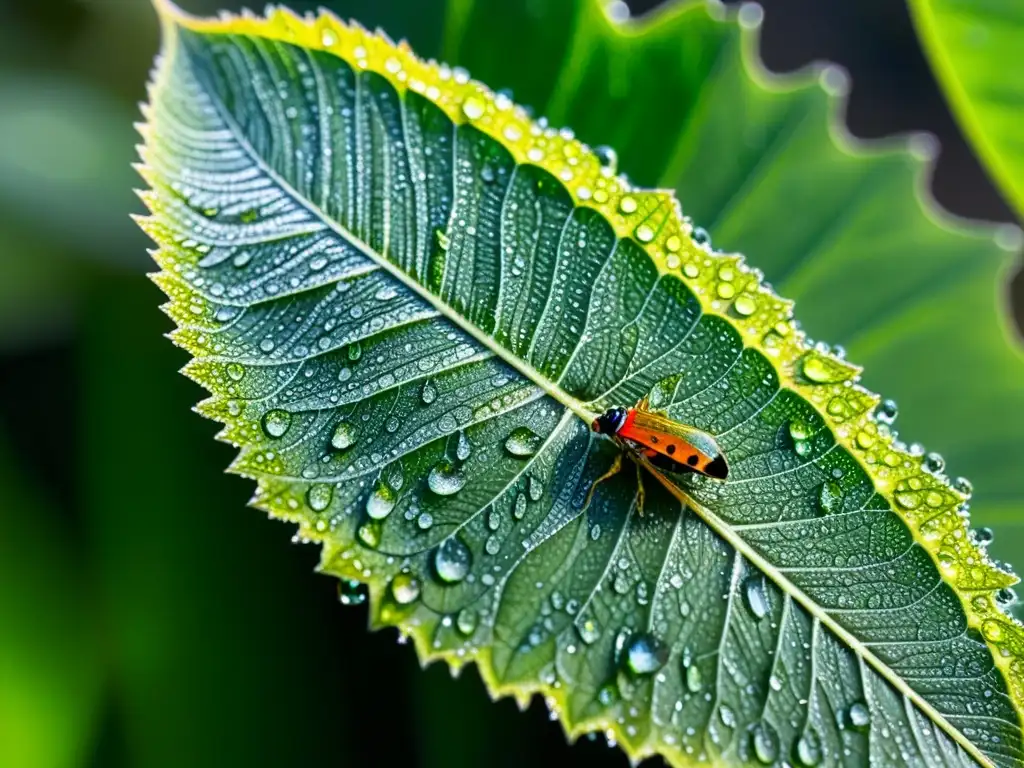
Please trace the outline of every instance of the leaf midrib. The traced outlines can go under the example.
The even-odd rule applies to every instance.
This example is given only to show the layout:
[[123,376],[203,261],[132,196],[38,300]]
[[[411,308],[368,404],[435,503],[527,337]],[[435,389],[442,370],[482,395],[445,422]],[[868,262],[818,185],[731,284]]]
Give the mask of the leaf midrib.
[[[994,763],[971,742],[940,713],[854,635],[839,624],[813,600],[763,557],[714,512],[698,503],[657,470],[643,456],[631,454],[632,459],[641,464],[681,502],[689,507],[718,535],[785,592],[798,602],[819,622],[830,629],[848,648],[869,665],[907,700],[913,704],[982,767],[995,768]],[[443,316],[589,425],[598,415],[500,344],[400,269],[384,256],[376,252],[346,228],[326,215],[321,208],[303,196],[257,153],[217,95],[206,90],[219,115],[243,150],[264,173],[298,204],[305,208],[337,235],[347,241],[383,268],[394,278],[436,309]],[[173,29],[177,40],[177,22],[181,19],[174,19]],[[405,99],[398,99],[404,114]]]

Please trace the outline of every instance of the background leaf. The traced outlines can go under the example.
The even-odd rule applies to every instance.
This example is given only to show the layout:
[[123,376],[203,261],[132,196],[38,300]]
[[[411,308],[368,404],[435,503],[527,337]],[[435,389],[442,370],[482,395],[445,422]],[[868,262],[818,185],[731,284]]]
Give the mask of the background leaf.
[[[660,706],[673,700],[682,722],[705,722],[712,752],[743,758],[766,737],[777,755],[780,721],[769,687],[740,690],[735,669],[753,659],[733,633],[749,634],[777,600],[783,613],[768,642],[788,681],[802,663],[782,641],[792,597],[796,633],[811,633],[810,719],[822,695],[843,718],[788,723],[783,750],[813,741],[823,753],[866,749],[841,731],[870,727],[872,749],[908,750],[881,722],[917,734],[914,707],[972,751],[964,733],[996,761],[1015,761],[1019,734],[1003,726],[1013,717],[998,671],[983,673],[987,710],[958,734],[937,713],[959,724],[964,712],[951,696],[983,700],[976,673],[992,663],[980,634],[958,643],[965,617],[945,619],[927,632],[849,617],[848,611],[888,608],[954,617],[956,596],[942,586],[928,550],[960,588],[984,592],[1011,583],[967,543],[950,487],[923,472],[866,414],[872,396],[842,385],[856,369],[805,347],[784,321],[788,306],[759,291],[737,259],[714,257],[686,240],[665,197],[622,190],[566,133],[536,131],[457,72],[430,70],[387,44],[340,27],[277,13],[265,25],[188,22],[157,83],[146,153],[154,218],[144,225],[163,247],[157,255],[179,342],[198,356],[189,373],[216,394],[202,410],[228,424],[223,437],[244,446],[234,470],[261,479],[260,504],[326,542],[325,568],[347,579],[370,580],[379,619],[412,633],[421,652],[448,653],[451,664],[481,652],[490,685],[511,692],[546,691],[569,726],[612,728],[632,753],[664,752],[678,761],[681,724]],[[704,526],[650,486],[639,496],[628,472],[597,488],[588,510],[582,500],[609,465],[607,441],[594,445],[584,425],[608,404],[630,402],[658,385],[671,412],[724,438],[737,475],[722,487],[687,481],[681,487],[718,534],[738,549],[717,551]],[[815,518],[841,502],[858,527],[893,517],[847,450],[876,468],[875,479],[917,531],[917,544],[897,525],[877,550],[837,553],[836,533]],[[691,598],[699,615],[719,609],[714,698],[701,698],[687,621]],[[611,220],[620,241],[608,240],[609,225],[585,207],[573,213],[560,184],[528,165],[513,166],[494,141],[465,125],[456,130],[420,93],[508,142],[517,159],[542,163]],[[927,673],[953,687],[936,690],[906,666],[906,642],[971,659],[967,677],[939,665]],[[1017,630],[986,601],[960,595],[970,619],[1011,654]],[[828,408],[841,450],[804,400],[778,388],[773,368],[759,353],[745,354],[732,323],[778,364],[781,383]],[[192,30],[243,32],[343,51],[370,74],[357,76],[337,59],[254,37],[203,37]],[[600,610],[590,555],[617,567],[614,602]],[[867,567],[914,588],[909,593],[836,578],[834,568],[861,576]],[[917,758],[957,751],[937,730],[938,742],[917,739]],[[612,720],[619,695],[642,710],[635,725]],[[613,630],[615,664],[624,666],[611,700],[605,700]],[[847,677],[843,644],[874,669]],[[834,665],[824,677],[840,683],[833,693],[818,694],[815,667]],[[402,102],[378,74],[386,71],[412,89]],[[571,594],[564,617],[544,619],[547,601],[561,614],[559,584]],[[678,570],[682,593],[662,593],[662,575]],[[783,531],[797,531],[812,552],[792,553]],[[635,242],[647,243],[666,280],[657,279]],[[610,548],[598,542],[603,524],[621,527]],[[765,700],[760,715],[742,709],[758,691]],[[695,590],[697,576],[725,580],[715,588]],[[745,589],[748,615],[733,620],[729,620]],[[680,264],[702,304],[675,278]],[[192,102],[165,98],[165,87],[190,94]],[[621,514],[641,504],[651,520]],[[679,600],[674,621],[663,614],[670,599]],[[508,544],[517,525],[525,553]],[[942,473],[940,459],[928,457],[930,475]],[[771,599],[766,576],[783,590]],[[283,72],[301,76],[293,91]]]
[[1018,4],[996,0],[912,0],[909,4],[914,14],[923,46],[944,89],[951,108],[992,175],[1016,209],[1018,216],[1024,217],[1024,144],[1020,127],[1024,110],[1024,78],[1020,77],[1019,55],[1024,9]]

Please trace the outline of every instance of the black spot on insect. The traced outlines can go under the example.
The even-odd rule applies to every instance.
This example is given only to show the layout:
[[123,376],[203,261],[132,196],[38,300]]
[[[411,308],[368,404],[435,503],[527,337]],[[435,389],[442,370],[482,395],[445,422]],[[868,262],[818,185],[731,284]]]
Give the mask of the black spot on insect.
[[676,452],[677,446],[674,444],[669,444],[666,449],[668,454],[672,455]]
[[652,444],[657,444],[659,441],[657,437],[651,434],[650,439],[650,440]]
[[692,455],[688,457],[687,462],[690,466],[694,466],[697,464],[698,460],[698,456],[696,455]]

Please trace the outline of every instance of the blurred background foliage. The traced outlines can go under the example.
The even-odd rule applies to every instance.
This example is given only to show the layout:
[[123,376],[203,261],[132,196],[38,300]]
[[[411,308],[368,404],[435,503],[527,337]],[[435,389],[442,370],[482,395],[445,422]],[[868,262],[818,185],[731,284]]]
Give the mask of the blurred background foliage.
[[[313,546],[286,546],[292,531],[245,507],[252,484],[222,472],[234,452],[211,439],[217,427],[188,411],[202,392],[174,372],[187,358],[162,337],[171,324],[156,308],[163,296],[143,275],[150,270],[146,239],[126,216],[141,209],[133,195],[137,108],[159,39],[155,16],[147,0],[0,0],[0,766],[18,768],[405,764],[411,766],[626,765],[622,754],[586,740],[571,750],[538,701],[522,716],[509,700],[490,704],[473,670],[454,682],[441,666],[420,673],[413,651],[366,631],[365,607],[340,607],[333,581],[312,573],[318,556]],[[853,84],[847,117],[850,131],[865,139],[924,129],[938,135],[943,149],[932,180],[937,200],[954,214],[1010,223],[1014,218],[958,131],[918,45],[906,7],[891,0],[831,3],[808,0],[765,0],[763,55],[770,69],[786,72],[824,58],[848,67]],[[321,5],[411,41],[421,55],[439,55],[444,31],[440,0],[325,0],[289,3],[300,12]],[[997,530],[994,555],[1011,558],[1024,542],[1020,527],[1005,537]],[[236,0],[187,0],[181,4],[197,14],[240,6]],[[633,13],[647,11],[655,0],[634,0]],[[1014,282],[1019,315],[1021,278]]]

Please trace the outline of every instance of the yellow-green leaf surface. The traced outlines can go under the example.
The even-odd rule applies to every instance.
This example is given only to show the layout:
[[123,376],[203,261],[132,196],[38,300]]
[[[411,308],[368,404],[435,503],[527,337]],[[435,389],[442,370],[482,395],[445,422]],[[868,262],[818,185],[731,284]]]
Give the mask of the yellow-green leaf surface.
[[1024,217],[1024,72],[1021,66],[1021,49],[1024,44],[1024,4],[1010,0],[911,0],[910,5],[924,47],[958,121],[1018,215]]
[[[241,448],[232,470],[258,480],[257,505],[300,526],[300,537],[323,543],[322,570],[369,587],[374,624],[399,626],[424,658],[477,664],[492,693],[521,698],[541,692],[571,734],[602,729],[635,757],[661,752],[672,764],[734,763],[1014,765],[1020,763],[1021,629],[995,598],[1017,578],[990,563],[962,513],[970,488],[949,483],[938,457],[921,457],[894,440],[890,409],[857,383],[859,368],[808,341],[781,300],[740,257],[714,251],[668,193],[637,189],[615,171],[610,151],[596,152],[453,68],[422,61],[404,46],[326,15],[194,19],[163,5],[165,41],[143,127],[147,217],[176,341],[195,356],[185,371],[212,393],[199,411],[226,424],[221,436]],[[645,397],[674,418],[713,433],[731,460],[728,481],[659,473],[588,429],[595,413]],[[548,37],[575,30],[551,116],[598,87],[589,51],[637,44],[586,3],[570,6],[576,25],[546,25]],[[687,30],[723,68],[741,67],[738,25],[687,5],[648,34],[664,53]],[[688,132],[664,167],[684,176],[707,136]],[[673,108],[705,120],[726,102],[721,89]],[[771,127],[789,103],[763,96],[751,124]],[[458,6],[448,30],[472,30],[479,7]],[[727,187],[729,167],[707,169],[707,198]],[[770,158],[777,149],[750,141],[747,159]],[[655,88],[628,94],[627,102],[658,99]],[[633,133],[622,149],[638,156],[642,134]],[[765,239],[789,226],[767,221]]]

